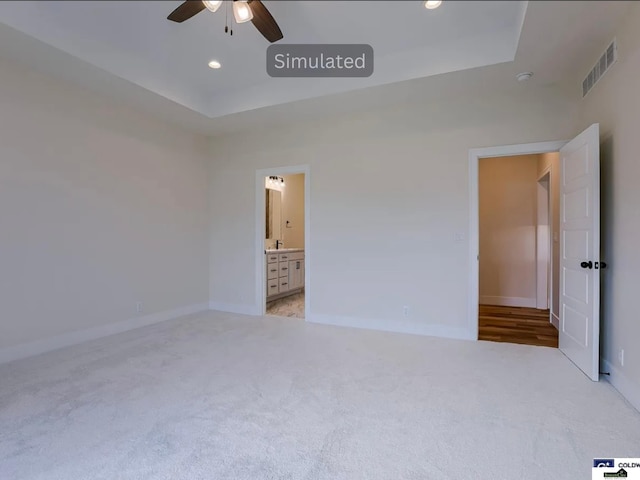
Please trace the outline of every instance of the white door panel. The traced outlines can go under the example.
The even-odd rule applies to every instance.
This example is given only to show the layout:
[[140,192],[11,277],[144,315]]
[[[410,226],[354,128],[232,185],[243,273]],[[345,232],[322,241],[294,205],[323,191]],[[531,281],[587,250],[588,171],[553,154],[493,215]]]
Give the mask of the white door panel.
[[587,333],[588,323],[588,317],[566,305],[563,305],[563,330],[565,334],[571,338],[576,345],[570,345],[573,347],[582,347],[584,348],[588,346],[588,337]]
[[577,272],[574,270],[565,270],[564,294],[570,299],[574,301],[583,303],[585,304],[589,302],[589,282],[588,275],[581,272]]
[[600,288],[599,265],[600,212],[599,159],[599,125],[594,124],[560,150],[562,178],[560,197],[561,238],[560,267],[560,291],[561,311],[559,341],[559,346],[562,352],[593,380],[597,382],[599,375],[599,292]]
[[565,231],[564,240],[564,248],[563,252],[564,254],[563,258],[568,260],[577,259],[583,259],[589,256],[589,232],[584,230]]
[[585,144],[578,147],[577,150],[568,155],[563,165],[563,177],[565,180],[565,184],[570,184],[577,180],[584,178],[590,173],[590,167],[588,157],[588,145]]
[[590,212],[589,207],[589,202],[591,195],[588,187],[571,192],[564,193],[565,207],[563,220],[565,221],[588,220]]

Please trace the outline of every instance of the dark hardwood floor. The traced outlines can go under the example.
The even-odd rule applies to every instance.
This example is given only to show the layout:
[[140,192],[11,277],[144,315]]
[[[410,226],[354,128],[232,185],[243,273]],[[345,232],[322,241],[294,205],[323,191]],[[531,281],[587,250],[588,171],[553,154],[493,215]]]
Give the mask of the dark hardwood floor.
[[479,340],[514,343],[552,347],[558,347],[558,332],[549,321],[549,311],[530,308],[512,307],[486,305],[479,305]]

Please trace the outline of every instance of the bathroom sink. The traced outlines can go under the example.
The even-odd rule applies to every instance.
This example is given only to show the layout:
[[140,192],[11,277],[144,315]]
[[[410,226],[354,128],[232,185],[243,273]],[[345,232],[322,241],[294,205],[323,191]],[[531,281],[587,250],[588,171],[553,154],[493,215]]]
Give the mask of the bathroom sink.
[[304,249],[302,248],[281,248],[277,249],[273,248],[271,249],[266,249],[266,253],[288,253],[304,251]]

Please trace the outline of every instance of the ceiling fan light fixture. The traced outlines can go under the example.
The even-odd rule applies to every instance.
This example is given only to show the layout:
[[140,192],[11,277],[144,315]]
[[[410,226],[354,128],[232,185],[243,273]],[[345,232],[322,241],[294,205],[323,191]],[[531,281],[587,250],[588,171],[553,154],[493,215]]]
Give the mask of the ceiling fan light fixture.
[[203,0],[203,3],[208,10],[212,12],[216,12],[222,4],[224,0]]
[[221,68],[221,64],[219,61],[215,60],[211,60],[208,64],[209,67],[213,69],[219,69]]
[[233,0],[233,12],[235,20],[238,24],[247,22],[253,19],[253,13],[249,5],[246,0]]
[[430,9],[435,9],[439,7],[442,3],[442,0],[425,0],[424,3],[425,8]]

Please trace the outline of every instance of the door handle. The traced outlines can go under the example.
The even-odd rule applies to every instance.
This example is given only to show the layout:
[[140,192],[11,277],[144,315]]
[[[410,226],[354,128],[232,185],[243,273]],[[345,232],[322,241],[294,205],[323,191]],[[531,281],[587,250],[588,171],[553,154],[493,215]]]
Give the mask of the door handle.
[[580,265],[581,267],[587,269],[591,269],[593,268],[593,264],[592,261],[582,261]]
[[604,262],[595,262],[595,269],[603,269],[607,268],[607,264]]

